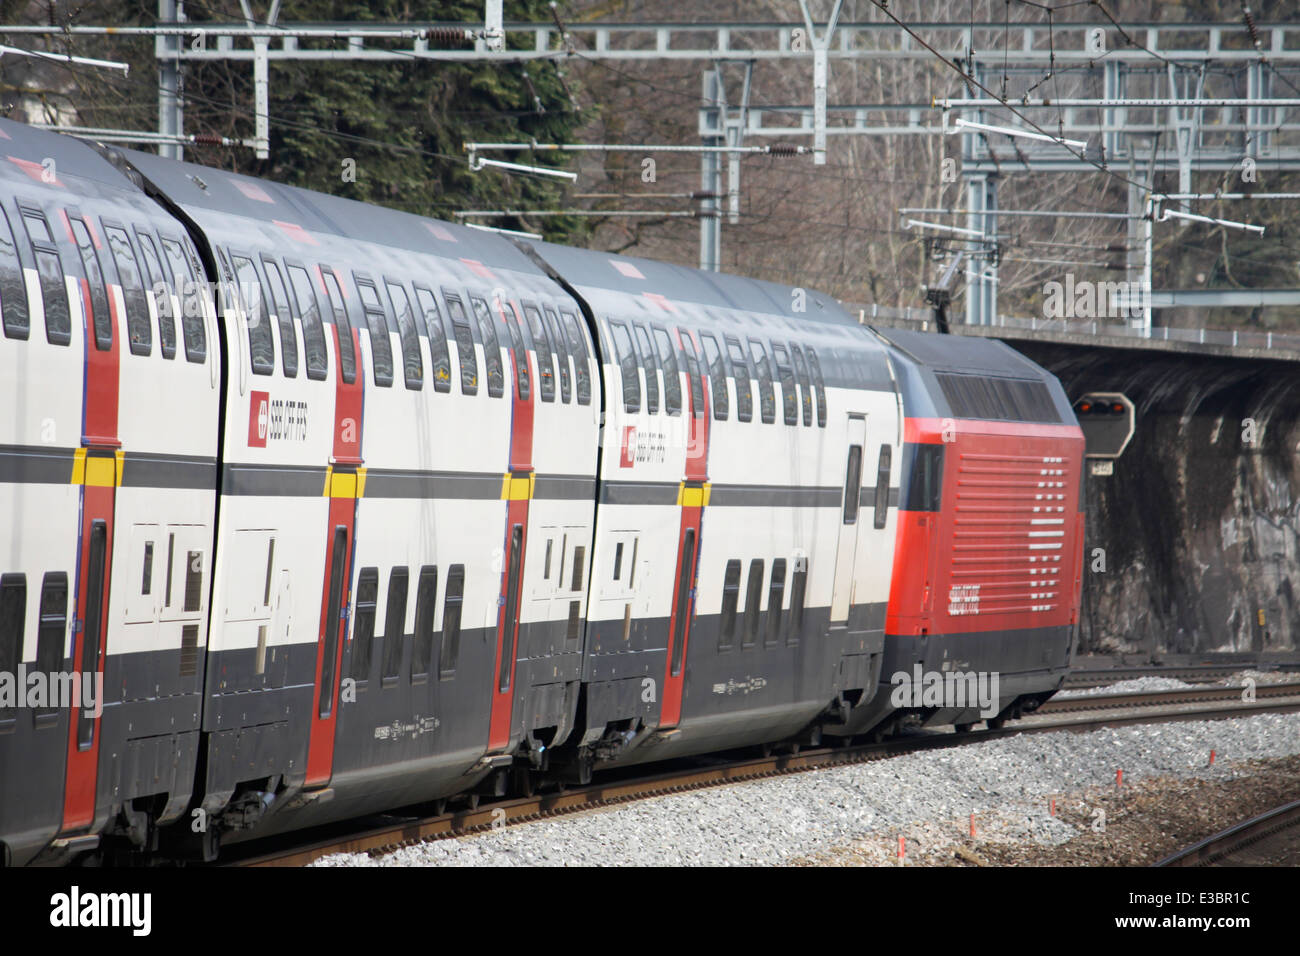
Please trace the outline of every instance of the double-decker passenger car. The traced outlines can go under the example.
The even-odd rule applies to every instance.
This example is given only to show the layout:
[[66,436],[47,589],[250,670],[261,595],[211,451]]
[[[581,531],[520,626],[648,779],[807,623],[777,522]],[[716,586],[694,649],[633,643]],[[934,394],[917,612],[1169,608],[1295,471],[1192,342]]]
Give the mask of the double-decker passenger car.
[[[223,843],[373,812],[587,779],[602,767],[868,731],[897,716],[882,704],[891,671],[913,661],[1002,668],[1010,709],[1047,696],[1058,686],[1077,600],[1079,432],[1054,380],[1000,345],[871,331],[819,292],[505,237],[218,170],[110,150],[0,120],[0,393],[11,412],[0,419],[0,861],[23,864],[119,854],[214,857]],[[98,706],[3,696],[5,676],[35,672],[104,686]],[[968,725],[970,712],[922,713]],[[1027,480],[1050,483],[1031,502]]]

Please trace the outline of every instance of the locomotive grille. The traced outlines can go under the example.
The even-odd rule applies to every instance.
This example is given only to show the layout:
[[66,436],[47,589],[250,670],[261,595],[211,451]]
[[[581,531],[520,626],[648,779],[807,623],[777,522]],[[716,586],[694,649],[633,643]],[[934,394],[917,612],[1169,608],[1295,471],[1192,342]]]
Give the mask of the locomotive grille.
[[962,454],[957,481],[947,613],[954,616],[1005,613],[1043,613],[1059,609],[1066,592],[1062,559],[1065,550],[1066,460],[1059,456]]

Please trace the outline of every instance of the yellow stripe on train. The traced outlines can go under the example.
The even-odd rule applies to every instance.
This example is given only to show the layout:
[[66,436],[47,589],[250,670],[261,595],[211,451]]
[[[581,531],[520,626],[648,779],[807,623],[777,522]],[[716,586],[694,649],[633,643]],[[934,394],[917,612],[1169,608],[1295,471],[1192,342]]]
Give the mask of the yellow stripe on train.
[[359,467],[354,471],[335,473],[333,466],[328,466],[325,478],[322,496],[333,498],[364,498],[367,468]]
[[508,473],[504,474],[502,483],[501,500],[513,501],[522,500],[530,500],[534,497],[535,489],[535,472],[530,472],[526,475],[521,476]]
[[115,450],[112,458],[104,456],[89,457],[87,448],[75,448],[70,484],[94,487],[121,487],[124,462],[124,450]]
[[682,482],[679,488],[679,493],[677,499],[677,505],[683,507],[706,507],[709,502],[711,483],[707,482],[698,485]]

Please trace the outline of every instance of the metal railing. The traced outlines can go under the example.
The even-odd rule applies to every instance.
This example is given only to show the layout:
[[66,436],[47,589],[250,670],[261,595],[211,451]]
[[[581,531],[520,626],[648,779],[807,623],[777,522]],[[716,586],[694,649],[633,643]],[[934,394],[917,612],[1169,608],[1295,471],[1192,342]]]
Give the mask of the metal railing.
[[[1149,330],[1135,324],[1089,320],[1030,318],[1000,316],[997,326],[979,328],[1012,328],[1026,331],[1129,338],[1145,340],[1172,341],[1233,347],[1300,352],[1300,333],[1217,329],[1188,329],[1153,325]],[[932,310],[917,308],[903,308],[853,303],[841,303],[847,310],[857,314],[860,322],[916,329],[920,331],[935,331]],[[954,330],[969,328],[955,316],[950,323]]]

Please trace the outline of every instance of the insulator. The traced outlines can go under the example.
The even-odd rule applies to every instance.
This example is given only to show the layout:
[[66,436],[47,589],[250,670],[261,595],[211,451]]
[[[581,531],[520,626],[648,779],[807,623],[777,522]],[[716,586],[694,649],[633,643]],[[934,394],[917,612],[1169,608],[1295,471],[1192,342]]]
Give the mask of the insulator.
[[1243,6],[1243,20],[1254,44],[1258,49],[1261,45],[1261,42],[1257,27],[1251,12],[1249,6]]
[[439,47],[456,48],[462,48],[470,45],[470,38],[466,35],[467,31],[444,27],[432,27],[427,32],[427,38],[429,42]]
[[798,154],[799,146],[792,144],[774,144],[768,148],[769,155],[778,156],[793,156]]
[[223,137],[210,134],[194,134],[193,140],[196,145],[215,146],[223,145]]

